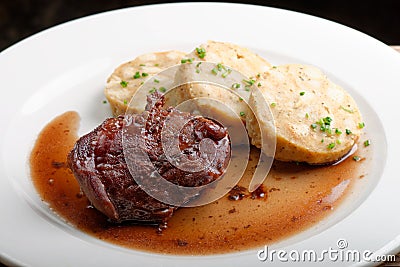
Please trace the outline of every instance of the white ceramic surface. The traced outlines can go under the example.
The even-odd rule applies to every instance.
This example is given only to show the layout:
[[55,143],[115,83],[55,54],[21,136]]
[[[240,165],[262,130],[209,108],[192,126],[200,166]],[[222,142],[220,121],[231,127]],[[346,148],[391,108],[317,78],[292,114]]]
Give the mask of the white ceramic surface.
[[[275,245],[271,248],[321,251],[330,247],[337,248],[337,239],[346,238],[349,249],[370,250],[379,253],[394,253],[400,251],[400,216],[398,212],[400,182],[396,162],[400,148],[398,137],[397,111],[400,85],[400,55],[384,44],[364,34],[338,24],[307,15],[272,8],[235,4],[190,3],[139,7],[113,11],[76,20],[50,29],[30,37],[0,53],[0,83],[2,87],[2,129],[0,133],[0,211],[0,258],[2,262],[32,266],[245,266],[267,265],[257,259],[256,250],[246,251],[240,253],[200,257],[165,256],[125,249],[98,240],[75,229],[53,214],[38,196],[30,180],[27,159],[38,132],[54,117],[68,110],[77,110],[82,117],[80,135],[90,130],[111,114],[107,106],[102,104],[105,80],[117,65],[145,52],[174,49],[188,51],[209,39],[236,43],[251,48],[274,64],[289,63],[308,63],[322,68],[331,79],[343,86],[354,96],[362,111],[373,143],[374,155],[368,175],[343,204],[332,216],[307,231]],[[341,266],[352,263],[338,261],[334,262],[327,260],[326,264]],[[310,262],[300,262],[299,265],[309,266]],[[274,260],[276,266],[284,263]]]

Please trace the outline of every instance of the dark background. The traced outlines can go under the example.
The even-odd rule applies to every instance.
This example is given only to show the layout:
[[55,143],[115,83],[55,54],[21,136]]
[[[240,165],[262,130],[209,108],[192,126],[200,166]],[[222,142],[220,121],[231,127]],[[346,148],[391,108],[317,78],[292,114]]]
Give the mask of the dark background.
[[[35,33],[50,27],[76,18],[109,10],[133,6],[166,2],[167,1],[109,0],[83,0],[79,1],[69,0],[0,0],[0,51],[17,42]],[[269,0],[259,1],[232,1],[238,3],[243,2],[287,9],[301,12],[329,19],[354,28],[370,35],[390,45],[400,44],[400,0],[393,0],[389,1],[383,0],[367,1],[337,0],[274,0]]]
[[[76,18],[105,11],[127,7],[149,4],[162,3],[167,1],[113,0],[83,0],[79,1],[71,0],[0,0],[0,51],[21,40],[33,34],[50,27]],[[256,4],[287,9],[301,12],[332,20],[359,30],[372,36],[384,42],[389,45],[400,45],[400,0],[377,0],[373,1],[331,0],[269,0],[259,1],[231,1],[238,3],[245,3]]]

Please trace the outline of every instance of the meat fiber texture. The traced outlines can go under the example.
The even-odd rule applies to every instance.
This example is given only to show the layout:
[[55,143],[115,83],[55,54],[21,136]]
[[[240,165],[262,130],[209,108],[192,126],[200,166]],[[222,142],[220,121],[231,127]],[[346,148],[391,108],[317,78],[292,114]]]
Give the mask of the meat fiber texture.
[[[159,93],[155,93],[148,97],[148,103],[146,107],[146,111],[138,115],[126,115],[107,119],[98,127],[78,140],[73,149],[68,156],[68,164],[79,183],[83,191],[95,208],[102,212],[113,222],[132,221],[142,223],[157,224],[161,225],[167,221],[178,207],[164,203],[148,195],[137,183],[130,173],[123,149],[123,132],[127,123],[138,123],[143,125],[143,149],[148,155],[154,167],[163,178],[176,185],[188,187],[197,187],[209,184],[221,177],[228,165],[230,157],[230,143],[228,134],[225,128],[218,124],[202,117],[196,117],[188,113],[182,113],[172,108],[162,109],[165,100]],[[199,143],[206,138],[211,139],[216,148],[217,156],[209,165],[197,172],[188,172],[180,169],[171,164],[165,155],[161,145],[161,132],[165,121],[171,112],[190,121],[182,129],[180,133],[180,145],[182,153],[192,158],[199,157]],[[148,162],[139,163],[145,168]],[[164,188],[157,188],[153,190],[164,190]],[[153,179],[149,174],[146,179]]]

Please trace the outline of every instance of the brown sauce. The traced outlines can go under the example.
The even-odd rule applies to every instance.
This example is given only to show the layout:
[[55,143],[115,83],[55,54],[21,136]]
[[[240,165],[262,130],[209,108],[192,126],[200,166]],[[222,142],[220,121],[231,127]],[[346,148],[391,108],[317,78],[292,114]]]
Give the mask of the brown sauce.
[[[272,243],[304,230],[319,221],[334,210],[349,190],[355,180],[365,175],[366,161],[357,162],[350,157],[339,164],[330,166],[308,166],[291,163],[275,162],[263,185],[257,191],[250,193],[246,190],[257,163],[259,150],[252,147],[248,169],[236,188],[219,200],[201,207],[178,209],[168,224],[168,228],[159,235],[153,226],[131,225],[116,225],[108,222],[106,217],[92,207],[87,199],[81,192],[77,182],[65,163],[67,155],[77,139],[79,116],[74,112],[67,112],[51,121],[41,132],[36,142],[30,157],[31,175],[34,184],[43,201],[47,202],[54,211],[68,222],[83,231],[102,240],[129,248],[159,253],[201,255],[241,251]],[[364,159],[369,150],[359,149],[356,154]]]

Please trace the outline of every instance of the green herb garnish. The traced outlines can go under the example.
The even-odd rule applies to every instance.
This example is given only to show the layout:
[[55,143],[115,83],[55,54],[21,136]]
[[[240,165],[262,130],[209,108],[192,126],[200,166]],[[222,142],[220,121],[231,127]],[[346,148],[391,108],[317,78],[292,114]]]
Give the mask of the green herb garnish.
[[123,88],[127,87],[128,83],[127,81],[122,80],[120,83],[120,84]]
[[241,85],[238,83],[234,83],[233,85],[232,83],[232,88],[235,89],[239,89]]
[[187,58],[185,59],[181,59],[181,63],[183,64],[188,63],[192,63],[193,61],[193,59],[191,58]]
[[370,145],[371,144],[370,140],[366,140],[365,142],[364,140],[364,146],[366,147]]
[[327,145],[328,150],[329,149],[333,149],[335,147],[335,143],[331,143]]
[[138,72],[140,71],[136,72],[134,76],[132,77],[135,79],[137,79],[141,77],[140,73]]
[[256,81],[254,79],[250,79],[248,80],[244,80],[242,81],[248,85],[248,86],[252,86]]
[[351,130],[347,129],[345,130],[347,135],[350,135],[352,133]]
[[223,78],[225,78],[233,71],[230,69],[226,69],[228,70],[221,75]]
[[350,109],[346,108],[342,106],[340,106],[341,109],[349,113],[354,113],[354,111]]
[[197,53],[199,58],[203,59],[206,55],[206,51],[205,48],[201,47],[197,48],[196,47],[196,51]]
[[320,125],[320,130],[329,134],[333,133],[330,127],[332,120],[332,118],[330,117],[324,117],[326,118],[322,118],[313,125]]
[[300,96],[304,96],[305,94],[305,92],[303,90],[301,93],[300,91]]

